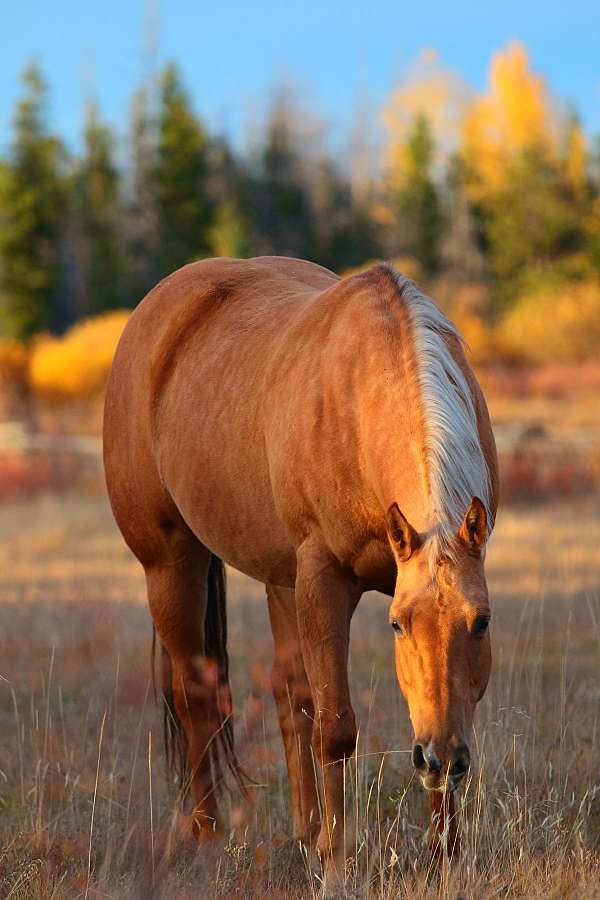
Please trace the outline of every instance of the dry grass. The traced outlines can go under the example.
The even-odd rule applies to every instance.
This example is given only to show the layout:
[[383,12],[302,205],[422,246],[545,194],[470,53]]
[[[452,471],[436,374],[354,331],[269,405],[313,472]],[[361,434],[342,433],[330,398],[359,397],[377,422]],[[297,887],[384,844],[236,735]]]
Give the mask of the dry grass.
[[[0,521],[0,724],[0,896],[13,898],[138,897],[311,897],[319,894],[318,868],[289,841],[290,828],[286,778],[273,704],[266,689],[272,649],[262,588],[233,574],[229,610],[238,740],[244,760],[259,782],[253,809],[244,809],[235,793],[224,800],[233,826],[224,850],[200,854],[180,841],[173,798],[164,779],[160,719],[149,684],[150,629],[141,573],[118,537],[104,500],[69,496],[6,507]],[[356,830],[356,865],[348,874],[345,890],[349,896],[600,897],[600,500],[591,498],[546,507],[513,509],[502,513],[489,553],[489,576],[494,602],[493,638],[495,659],[492,680],[477,717],[478,766],[462,799],[463,860],[455,871],[429,872],[424,848],[425,798],[410,776],[410,728],[394,677],[385,599],[375,595],[363,598],[354,619],[351,671],[355,703],[361,729],[358,758],[348,771],[348,815]]]

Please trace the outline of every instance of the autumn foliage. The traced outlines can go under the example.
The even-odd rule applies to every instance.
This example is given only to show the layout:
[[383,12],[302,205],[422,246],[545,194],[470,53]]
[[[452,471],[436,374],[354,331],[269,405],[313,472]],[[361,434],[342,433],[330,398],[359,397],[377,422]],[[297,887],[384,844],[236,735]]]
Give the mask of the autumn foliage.
[[[14,419],[18,405],[66,406],[100,400],[116,344],[128,314],[110,308],[135,305],[152,285],[182,262],[212,254],[249,256],[274,253],[309,258],[346,275],[385,257],[421,284],[458,325],[478,366],[498,363],[528,365],[575,363],[595,358],[600,337],[600,173],[592,146],[575,114],[557,102],[521,43],[511,43],[491,57],[487,89],[477,96],[456,73],[445,69],[434,50],[425,50],[378,111],[382,132],[375,160],[361,135],[347,170],[318,143],[315,126],[284,91],[276,96],[253,155],[239,159],[225,143],[216,143],[198,119],[174,66],[164,72],[158,124],[149,118],[141,94],[134,105],[132,176],[134,203],[122,210],[122,175],[113,158],[114,139],[92,104],[86,122],[84,155],[60,190],[75,190],[64,235],[61,223],[40,221],[34,230],[55,241],[56,257],[45,277],[28,233],[21,228],[23,183],[37,194],[31,209],[53,211],[57,168],[57,138],[47,131],[46,89],[39,72],[31,70],[24,80],[28,93],[16,109],[14,142],[6,160],[0,160],[0,413]],[[69,275],[58,272],[69,240],[74,254]]]
[[463,148],[464,156],[473,176],[470,185],[471,194],[476,198],[485,200],[505,187],[509,165],[530,147],[541,147],[551,155],[557,152],[558,129],[543,80],[530,71],[527,52],[521,44],[513,43],[505,51],[494,55],[490,68],[490,92],[475,99],[464,120]]
[[29,364],[30,384],[38,397],[57,402],[101,394],[104,388],[118,340],[128,317],[128,312],[116,311],[83,321],[75,326],[62,337],[42,336],[34,343]]
[[600,283],[595,279],[563,285],[551,290],[545,290],[523,297],[501,323],[496,334],[496,349],[498,357],[533,363],[565,363],[582,362],[597,356],[600,345]]

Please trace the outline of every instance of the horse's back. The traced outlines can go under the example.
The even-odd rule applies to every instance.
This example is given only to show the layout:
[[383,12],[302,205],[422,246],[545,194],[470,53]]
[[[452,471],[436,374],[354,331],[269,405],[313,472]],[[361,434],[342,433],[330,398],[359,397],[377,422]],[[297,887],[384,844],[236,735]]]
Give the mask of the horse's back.
[[[251,574],[261,575],[268,555],[267,568],[288,570],[292,564],[290,544],[274,506],[262,427],[265,370],[291,320],[311,299],[339,281],[336,275],[317,265],[294,259],[265,257],[254,260],[206,260],[188,265],[164,279],[141,302],[131,316],[119,344],[107,388],[104,437],[107,482],[115,515],[129,545],[140,558],[157,543],[155,523],[184,524],[212,549]],[[236,545],[256,548],[257,565],[239,558],[222,543],[221,534],[237,533]],[[265,538],[262,546],[255,522],[262,521]]]

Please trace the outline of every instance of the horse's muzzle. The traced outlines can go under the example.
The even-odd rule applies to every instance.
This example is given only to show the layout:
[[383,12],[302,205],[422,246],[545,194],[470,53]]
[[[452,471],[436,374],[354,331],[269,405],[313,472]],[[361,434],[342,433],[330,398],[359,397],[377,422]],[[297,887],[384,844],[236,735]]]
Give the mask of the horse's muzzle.
[[433,740],[426,741],[416,740],[413,746],[412,759],[415,770],[419,775],[426,790],[453,790],[468,771],[470,764],[470,754],[468,746],[462,741],[458,741],[455,746],[450,748],[448,753],[439,753]]

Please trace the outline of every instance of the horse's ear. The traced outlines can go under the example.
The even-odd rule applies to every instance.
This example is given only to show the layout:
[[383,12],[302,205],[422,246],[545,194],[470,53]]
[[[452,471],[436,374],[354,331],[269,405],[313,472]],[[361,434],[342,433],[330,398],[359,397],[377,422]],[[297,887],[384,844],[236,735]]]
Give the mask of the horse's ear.
[[389,539],[395,556],[398,561],[403,562],[407,561],[420,544],[420,539],[418,534],[401,512],[397,504],[393,503],[388,509],[386,517],[386,525]]
[[483,546],[487,537],[487,514],[483,502],[478,498],[474,496],[466,513],[462,524],[459,531],[459,538],[469,547],[474,550],[480,550]]

